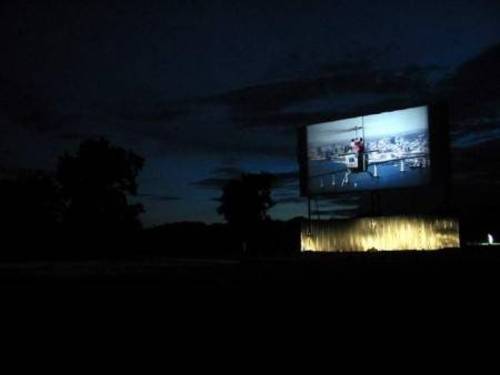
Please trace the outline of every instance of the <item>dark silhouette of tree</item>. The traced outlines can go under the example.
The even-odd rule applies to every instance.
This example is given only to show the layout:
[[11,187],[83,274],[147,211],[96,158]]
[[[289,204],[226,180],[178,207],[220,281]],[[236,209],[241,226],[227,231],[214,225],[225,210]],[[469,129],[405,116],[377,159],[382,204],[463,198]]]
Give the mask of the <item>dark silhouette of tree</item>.
[[0,182],[0,202],[1,212],[0,216],[2,232],[14,240],[21,242],[28,240],[34,241],[47,238],[53,235],[59,228],[64,210],[64,206],[62,198],[55,179],[45,173],[37,171],[24,171],[14,178],[6,179]]
[[66,153],[59,159],[57,175],[66,204],[65,227],[72,233],[89,234],[111,236],[119,234],[121,238],[141,228],[139,214],[144,211],[141,204],[128,204],[128,196],[137,194],[137,184],[136,179],[144,164],[144,159],[132,152],[112,145],[105,138],[87,140],[82,143],[74,156]]
[[273,179],[272,175],[265,173],[259,174],[242,174],[240,178],[229,180],[223,188],[223,192],[220,201],[221,203],[217,210],[219,214],[223,215],[225,219],[243,245],[243,250],[250,250],[254,251],[258,245],[258,241],[260,230],[263,224],[270,219],[267,212],[274,204],[271,195],[271,191]]

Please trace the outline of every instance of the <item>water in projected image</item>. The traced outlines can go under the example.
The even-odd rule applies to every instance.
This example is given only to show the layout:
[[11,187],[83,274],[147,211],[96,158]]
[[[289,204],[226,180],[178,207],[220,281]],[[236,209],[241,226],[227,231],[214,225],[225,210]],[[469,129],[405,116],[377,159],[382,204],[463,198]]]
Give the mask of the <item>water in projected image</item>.
[[308,164],[309,174],[308,184],[310,194],[372,190],[417,186],[430,183],[430,168],[428,106],[422,106],[407,109],[311,125],[307,129]]

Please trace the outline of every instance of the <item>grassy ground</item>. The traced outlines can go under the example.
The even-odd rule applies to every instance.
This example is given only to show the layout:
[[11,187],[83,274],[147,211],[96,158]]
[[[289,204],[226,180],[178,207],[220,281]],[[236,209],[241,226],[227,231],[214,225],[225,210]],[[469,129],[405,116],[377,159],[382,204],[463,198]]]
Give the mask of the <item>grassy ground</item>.
[[274,286],[285,287],[351,286],[384,287],[403,283],[415,287],[433,284],[448,285],[497,284],[500,280],[500,248],[477,248],[453,249],[431,252],[389,252],[320,254],[306,253],[291,257],[276,258],[254,257],[246,257],[238,259],[191,259],[149,258],[126,260],[6,262],[0,263],[0,286],[10,285],[132,285],[182,287],[270,287]]

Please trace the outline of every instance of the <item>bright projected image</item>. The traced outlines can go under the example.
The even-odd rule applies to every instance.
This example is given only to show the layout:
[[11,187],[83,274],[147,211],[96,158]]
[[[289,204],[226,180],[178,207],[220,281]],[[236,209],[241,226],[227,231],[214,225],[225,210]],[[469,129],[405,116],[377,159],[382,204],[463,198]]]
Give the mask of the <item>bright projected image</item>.
[[387,189],[417,186],[430,183],[429,125],[427,105],[388,112],[311,125],[307,127],[308,183],[309,194],[316,194]]

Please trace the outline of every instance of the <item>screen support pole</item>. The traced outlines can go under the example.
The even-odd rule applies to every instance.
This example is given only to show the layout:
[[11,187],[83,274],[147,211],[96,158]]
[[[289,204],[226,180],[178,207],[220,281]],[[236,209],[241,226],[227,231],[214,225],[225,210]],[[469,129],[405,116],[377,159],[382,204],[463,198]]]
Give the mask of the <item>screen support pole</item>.
[[308,235],[311,235],[311,197],[308,195],[308,228]]
[[374,216],[375,216],[375,193],[373,190],[370,194],[371,198],[371,215]]
[[371,194],[371,214],[374,216],[380,216],[381,214],[381,196],[379,191],[372,191]]
[[321,220],[320,211],[318,203],[318,199],[316,197],[315,199],[315,204],[316,208],[315,206],[317,213],[317,219],[318,221]]
[[382,214],[381,210],[381,192],[379,191],[376,192],[377,202],[377,210],[376,215],[379,216]]

